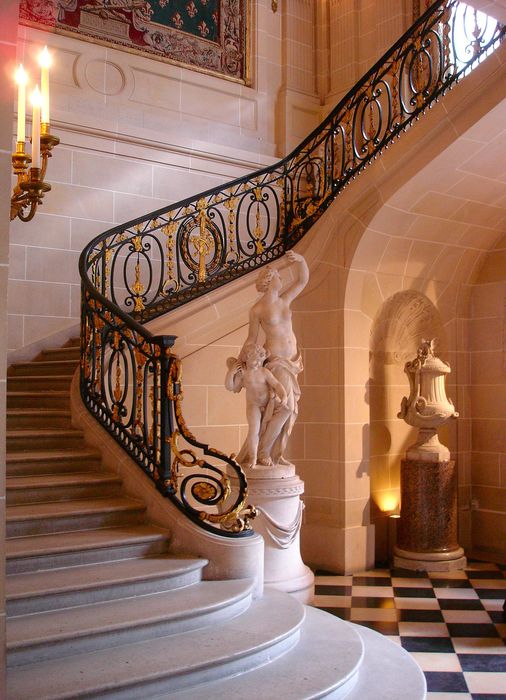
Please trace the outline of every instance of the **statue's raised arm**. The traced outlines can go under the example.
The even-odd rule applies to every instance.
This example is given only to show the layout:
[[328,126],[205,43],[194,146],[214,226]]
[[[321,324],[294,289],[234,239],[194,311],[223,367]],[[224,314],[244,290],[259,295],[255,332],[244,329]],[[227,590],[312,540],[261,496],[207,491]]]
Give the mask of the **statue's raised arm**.
[[282,293],[282,297],[290,304],[301,292],[307,284],[309,279],[309,269],[304,257],[292,250],[287,252],[285,257],[292,263],[296,265],[296,274],[297,276],[293,283]]

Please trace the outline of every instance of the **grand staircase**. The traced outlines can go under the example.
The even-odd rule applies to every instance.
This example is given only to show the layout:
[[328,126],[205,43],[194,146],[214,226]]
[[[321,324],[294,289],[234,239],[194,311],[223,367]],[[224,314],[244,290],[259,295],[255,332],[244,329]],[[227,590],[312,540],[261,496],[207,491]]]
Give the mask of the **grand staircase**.
[[[291,597],[271,590],[259,599],[253,599],[253,584],[250,580],[205,581],[201,578],[207,560],[170,554],[170,532],[145,521],[143,502],[122,495],[121,479],[103,470],[98,453],[86,446],[82,432],[72,427],[69,406],[70,383],[80,355],[76,342],[66,347],[42,353],[35,361],[12,366],[8,375],[7,414],[7,614],[8,700],[91,698],[166,698],[188,700],[203,695],[210,699],[260,697],[264,699],[365,698],[405,699],[406,686],[411,700],[424,698],[424,677],[402,649],[364,628],[356,627],[315,609],[307,608]],[[382,694],[375,691],[374,677],[382,671]],[[401,685],[397,670],[400,663],[406,668]]]

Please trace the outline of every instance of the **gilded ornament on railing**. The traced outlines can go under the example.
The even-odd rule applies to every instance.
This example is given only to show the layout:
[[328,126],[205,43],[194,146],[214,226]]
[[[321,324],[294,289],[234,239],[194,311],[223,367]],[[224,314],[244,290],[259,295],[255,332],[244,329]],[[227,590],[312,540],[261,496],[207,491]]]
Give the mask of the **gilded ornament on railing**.
[[[503,39],[506,28],[455,0],[434,2],[427,11],[343,99],[312,134],[284,160],[202,195],[165,207],[138,220],[114,228],[89,243],[81,255],[80,268],[84,288],[81,390],[86,406],[161,489],[171,475],[170,437],[177,428],[191,446],[220,461],[227,475],[235,471],[242,501],[247,485],[234,460],[199,443],[185,427],[180,408],[182,392],[180,380],[171,374],[178,361],[168,350],[174,340],[168,336],[153,337],[141,324],[282,256],[297,243],[334,199],[369,163],[398,138],[429,106],[449,89]],[[116,399],[111,395],[118,363],[107,362],[115,330],[121,334],[121,386],[137,387]],[[233,531],[242,516],[236,511],[226,514],[209,513],[201,526],[211,528],[215,517],[225,517],[213,530],[220,532],[230,526]],[[200,518],[179,493],[166,493],[190,518]],[[213,500],[211,487],[198,486],[189,499]],[[142,368],[135,348],[147,358]],[[115,400],[117,409],[117,421],[112,421]],[[142,378],[142,402],[138,386]]]
[[224,205],[228,212],[228,242],[227,263],[234,262],[238,259],[238,254],[235,245],[234,237],[235,237],[234,225],[235,221],[235,212],[239,199],[236,197],[232,196],[224,201]]
[[135,266],[135,281],[132,286],[132,290],[135,296],[134,311],[136,312],[140,312],[144,310],[145,306],[142,300],[141,296],[145,290],[145,288],[141,281],[141,275],[140,262],[138,261]]
[[166,252],[167,256],[166,265],[166,278],[163,284],[162,292],[165,293],[179,289],[179,284],[175,278],[174,269],[174,249],[175,245],[174,236],[177,230],[177,223],[171,219],[168,224],[160,228],[166,237]]

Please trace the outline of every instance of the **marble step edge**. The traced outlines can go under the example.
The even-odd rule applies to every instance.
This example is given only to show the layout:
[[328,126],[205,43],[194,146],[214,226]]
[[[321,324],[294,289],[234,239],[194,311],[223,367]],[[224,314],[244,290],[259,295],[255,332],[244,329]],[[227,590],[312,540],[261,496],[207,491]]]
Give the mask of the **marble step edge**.
[[198,629],[209,628],[214,632],[217,624],[221,624],[246,611],[251,603],[253,585],[251,581],[245,579],[241,581],[218,581],[204,582],[198,581],[175,590],[152,592],[132,597],[10,618],[7,622],[7,663],[9,667],[92,652],[102,649],[176,635]]
[[239,674],[270,662],[288,652],[297,644],[305,615],[305,608],[293,598],[280,592],[269,591],[260,599],[254,600],[244,612],[212,629],[199,629],[172,636],[66,657],[64,665],[57,659],[11,668],[8,677],[8,700],[24,700],[28,697],[35,697],[39,700],[57,700],[85,698],[117,698],[135,700],[152,696],[170,688],[174,692],[183,688],[194,687],[225,676]]
[[134,595],[143,595],[148,592],[173,590],[184,586],[191,585],[201,580],[203,567],[207,564],[207,560],[172,555],[165,553],[158,556],[135,558],[39,571],[7,575],[6,580],[6,602],[8,615],[24,615],[66,607],[84,605],[113,599],[117,597],[130,597]]
[[155,700],[194,700],[197,695],[205,696],[206,700],[222,700],[227,697],[236,700],[250,700],[255,697],[265,700],[315,700],[323,698],[335,700],[348,697],[359,680],[359,674],[364,662],[364,645],[358,630],[352,625],[335,616],[308,606],[298,645],[285,655],[258,668],[237,676],[220,679],[205,685],[149,697]]
[[6,524],[13,522],[74,517],[86,516],[92,514],[106,513],[112,511],[144,510],[146,507],[143,501],[129,497],[78,499],[66,501],[51,501],[39,503],[6,506]]
[[6,509],[6,525],[8,538],[78,530],[85,530],[97,528],[106,528],[115,524],[120,524],[130,522],[140,522],[145,516],[146,507],[145,502],[124,497],[105,497],[101,498],[82,499],[62,501],[39,502],[20,505],[9,505]]
[[67,374],[73,374],[78,365],[78,361],[74,359],[58,359],[54,360],[38,359],[40,360],[17,363],[10,366],[8,372],[8,377],[33,376],[42,373],[51,376],[58,373]]
[[169,548],[170,532],[160,527],[141,523],[103,528],[11,538],[6,539],[6,567],[9,574],[34,572],[40,570],[52,570],[56,568],[86,564],[102,563],[162,554]]
[[[426,686],[424,674],[409,654],[399,645],[380,634],[363,626],[345,622],[331,614],[309,607],[301,634],[301,640],[294,650],[273,663],[236,677],[223,679],[200,687],[151,696],[151,700],[194,700],[197,694],[205,696],[206,700],[222,700],[227,697],[236,700],[251,700],[254,696],[266,700],[342,700],[426,700]],[[349,631],[353,631],[362,644],[363,654],[353,670],[340,667],[340,663],[349,646]]]
[[25,505],[29,503],[37,503],[94,498],[112,497],[121,494],[122,479],[114,474],[89,471],[85,472],[59,472],[55,474],[49,474],[17,476],[6,476],[6,491],[7,505]]
[[88,471],[81,472],[77,471],[59,473],[54,474],[9,476],[6,477],[6,489],[11,491],[30,489],[41,489],[62,488],[68,486],[75,486],[91,484],[122,483],[122,479],[112,472]]
[[90,447],[86,446],[81,448],[74,448],[70,447],[65,449],[51,448],[21,452],[7,453],[6,460],[7,464],[23,462],[29,463],[31,462],[36,463],[42,461],[63,461],[74,457],[76,461],[89,460],[99,462],[101,458],[100,453]]
[[81,439],[84,435],[83,431],[75,428],[51,428],[43,429],[40,428],[36,429],[28,429],[10,430],[6,431],[6,439],[13,438],[27,440],[27,439],[31,440],[39,438],[42,439],[49,437],[55,437],[60,438],[73,437]]

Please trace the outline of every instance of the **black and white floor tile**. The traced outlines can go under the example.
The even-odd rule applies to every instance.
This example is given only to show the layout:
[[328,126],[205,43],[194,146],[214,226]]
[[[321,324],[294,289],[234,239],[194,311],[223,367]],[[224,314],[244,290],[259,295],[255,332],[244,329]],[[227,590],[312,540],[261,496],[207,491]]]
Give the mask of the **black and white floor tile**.
[[429,700],[506,700],[506,615],[503,611],[503,604],[506,597],[506,566],[479,562],[469,562],[467,570],[446,573],[436,572],[419,572],[391,569],[378,569],[351,576],[340,576],[321,571],[316,572],[314,605],[342,618],[368,627],[384,634],[410,652],[420,665],[426,676]]

